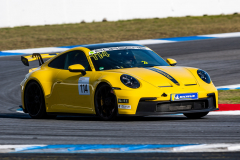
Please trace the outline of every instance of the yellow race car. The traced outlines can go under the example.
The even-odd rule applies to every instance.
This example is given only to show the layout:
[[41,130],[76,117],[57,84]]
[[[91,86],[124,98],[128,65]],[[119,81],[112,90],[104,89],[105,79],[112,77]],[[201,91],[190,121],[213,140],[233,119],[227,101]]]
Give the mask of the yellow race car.
[[[209,111],[218,110],[218,93],[207,72],[196,68],[174,66],[178,63],[173,59],[169,58],[165,61],[153,51],[149,48],[141,45],[125,43],[106,43],[102,44],[85,45],[71,49],[59,54],[35,54],[28,56],[22,56],[21,59],[24,64],[28,66],[30,61],[39,60],[39,68],[32,68],[21,83],[22,107],[23,111],[28,114],[33,118],[44,118],[55,117],[60,114],[90,114],[99,116],[102,120],[110,120],[119,115],[135,115],[140,116],[182,113],[189,118],[200,118],[208,114]],[[43,58],[51,58],[44,63]]]

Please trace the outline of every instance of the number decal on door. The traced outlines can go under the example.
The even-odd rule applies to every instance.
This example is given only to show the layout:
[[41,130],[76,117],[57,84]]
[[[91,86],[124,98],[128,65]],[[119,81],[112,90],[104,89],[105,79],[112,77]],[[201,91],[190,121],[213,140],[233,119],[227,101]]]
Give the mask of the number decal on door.
[[89,84],[89,77],[80,77],[78,81],[78,87],[79,95],[90,95]]

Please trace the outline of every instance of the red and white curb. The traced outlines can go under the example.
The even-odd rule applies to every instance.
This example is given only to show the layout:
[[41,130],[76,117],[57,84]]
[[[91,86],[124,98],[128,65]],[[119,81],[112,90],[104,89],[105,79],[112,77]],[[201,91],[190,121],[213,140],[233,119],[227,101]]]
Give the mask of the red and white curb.
[[219,109],[220,110],[216,111],[211,112],[207,115],[240,115],[240,104],[220,104],[218,105]]
[[240,110],[235,111],[237,110],[233,111],[213,111],[208,114],[209,115],[240,115]]

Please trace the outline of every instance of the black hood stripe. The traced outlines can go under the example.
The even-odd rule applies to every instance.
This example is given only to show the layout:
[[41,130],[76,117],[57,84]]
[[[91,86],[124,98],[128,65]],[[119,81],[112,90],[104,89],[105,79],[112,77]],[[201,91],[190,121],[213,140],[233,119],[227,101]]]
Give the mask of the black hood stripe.
[[167,78],[177,85],[179,86],[180,85],[177,80],[172,77],[172,76],[165,72],[159,69],[154,68],[152,67],[148,67],[150,68],[145,68],[155,72],[159,73]]

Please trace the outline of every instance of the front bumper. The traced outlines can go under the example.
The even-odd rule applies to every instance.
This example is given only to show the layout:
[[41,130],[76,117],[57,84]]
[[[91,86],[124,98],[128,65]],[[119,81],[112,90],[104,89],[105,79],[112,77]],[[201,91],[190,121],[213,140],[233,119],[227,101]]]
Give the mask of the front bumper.
[[136,113],[137,116],[156,115],[169,114],[188,113],[207,112],[211,111],[218,110],[216,103],[216,98],[214,93],[210,94],[209,93],[207,98],[205,98],[196,100],[178,101],[151,101],[143,99],[139,99],[141,100],[139,101]]

